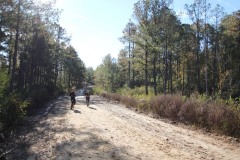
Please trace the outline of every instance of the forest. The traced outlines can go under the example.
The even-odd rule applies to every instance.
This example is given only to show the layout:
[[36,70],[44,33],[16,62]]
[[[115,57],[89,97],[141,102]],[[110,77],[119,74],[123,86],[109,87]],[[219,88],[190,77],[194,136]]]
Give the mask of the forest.
[[103,60],[102,65],[96,69],[96,83],[106,87],[110,91],[115,91],[125,85],[131,88],[145,86],[145,93],[148,94],[148,87],[153,87],[155,96],[156,94],[178,93],[189,96],[193,93],[205,94],[207,96],[218,96],[225,99],[231,96],[235,98],[240,95],[240,58],[239,51],[240,33],[239,29],[240,23],[240,12],[239,10],[229,15],[225,14],[224,8],[218,5],[213,7],[205,0],[198,0],[191,4],[185,4],[187,14],[192,23],[188,24],[183,24],[173,10],[169,8],[173,0],[140,0],[134,6],[134,21],[129,21],[123,31],[123,36],[119,39],[127,46],[121,50],[117,59],[107,55]]
[[[33,0],[0,0],[0,144],[4,143],[7,138],[11,137],[14,130],[21,120],[33,110],[53,99],[68,92],[69,88],[73,87],[80,88],[84,82],[95,85],[95,93],[102,93],[106,97],[124,101],[130,105],[134,106],[139,103],[126,96],[148,100],[148,109],[144,108],[144,110],[152,109],[160,115],[169,118],[182,119],[185,115],[185,120],[190,121],[195,124],[216,128],[225,131],[229,134],[240,135],[240,111],[239,107],[240,85],[240,10],[228,14],[224,13],[224,8],[218,5],[212,6],[205,0],[196,0],[191,4],[185,4],[185,11],[189,17],[191,23],[184,24],[180,20],[180,16],[170,6],[174,0],[139,0],[133,7],[133,19],[128,21],[119,40],[126,46],[118,53],[118,58],[114,58],[109,54],[104,57],[102,63],[96,69],[86,68],[84,62],[78,57],[78,53],[71,44],[71,38],[60,24],[59,19],[62,11],[54,7],[53,2],[41,4]],[[173,102],[168,95],[172,95],[179,104],[180,108],[169,108],[167,115],[158,104],[165,99]],[[206,102],[212,101],[210,106],[208,102],[205,106],[194,102],[183,105],[184,101],[179,96],[186,98],[200,97]],[[219,108],[212,104],[221,101],[220,113],[215,117],[209,113],[215,111]],[[199,116],[192,109],[194,105],[204,108]],[[201,116],[212,119],[211,124],[206,120],[191,117]],[[221,120],[223,115],[229,117]],[[216,124],[212,121],[222,121]],[[125,95],[122,99],[119,95]],[[157,98],[164,95],[169,97],[163,97]]]

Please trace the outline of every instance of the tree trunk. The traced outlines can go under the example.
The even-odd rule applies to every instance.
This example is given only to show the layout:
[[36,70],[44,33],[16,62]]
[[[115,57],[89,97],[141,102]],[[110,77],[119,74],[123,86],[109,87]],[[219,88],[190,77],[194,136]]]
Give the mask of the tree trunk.
[[[129,45],[128,48],[129,46],[128,50],[129,54],[128,52],[128,87],[131,87],[130,82],[131,82],[130,78],[131,80],[131,74],[130,76],[131,72],[130,74],[131,68],[130,69],[131,65],[130,67],[131,63],[130,65],[131,61],[130,63],[131,56],[130,51],[130,39],[129,41]],[[130,28],[129,30],[129,36],[130,34]]]
[[169,57],[169,64],[170,62],[169,66],[169,70],[170,82],[170,93],[173,94],[173,90],[172,77],[173,76],[172,73],[172,52],[170,52]]
[[133,42],[132,55],[132,87],[136,86],[135,85],[135,77],[134,64],[134,44]]
[[145,92],[147,96],[148,94],[148,53],[149,52],[145,51]]
[[196,64],[197,66],[197,80],[198,92],[201,93],[202,91],[201,90],[200,75],[200,62],[199,58],[200,46],[200,38],[199,33],[200,35],[199,31],[200,33],[200,26],[199,28],[200,23],[199,25],[199,19],[197,22],[197,50],[196,54],[197,60]]
[[[9,59],[8,57],[9,62],[8,67],[8,75],[11,75],[12,71],[12,53],[13,55],[12,51],[12,47],[10,47],[9,54]],[[10,45],[12,42],[12,38],[13,36],[11,32],[9,43]]]
[[11,76],[10,83],[10,91],[11,93],[14,89],[15,78],[16,70],[17,54],[18,50],[18,46],[19,32],[20,16],[20,10],[21,0],[19,0],[18,3],[17,21],[16,32],[15,44],[14,48],[13,61]]
[[185,73],[184,75],[185,72],[184,63],[182,69],[183,74],[182,83],[182,95],[186,94],[185,93]]
[[156,53],[154,53],[153,67],[153,73],[154,87],[154,94],[157,95],[157,91],[156,86],[157,88],[156,81]]

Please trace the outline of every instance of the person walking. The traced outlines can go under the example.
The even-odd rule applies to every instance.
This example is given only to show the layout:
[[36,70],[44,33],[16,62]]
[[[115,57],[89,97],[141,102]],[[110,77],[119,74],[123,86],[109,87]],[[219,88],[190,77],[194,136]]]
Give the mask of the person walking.
[[76,95],[74,89],[72,89],[69,95],[71,98],[71,111],[73,109],[75,104],[76,104],[76,98],[75,100]]
[[89,106],[90,96],[89,92],[88,91],[85,93],[87,106]]

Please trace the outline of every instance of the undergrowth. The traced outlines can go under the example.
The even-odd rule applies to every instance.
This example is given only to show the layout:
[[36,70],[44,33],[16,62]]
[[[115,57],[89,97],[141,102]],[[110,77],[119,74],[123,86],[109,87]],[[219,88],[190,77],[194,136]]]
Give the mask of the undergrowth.
[[131,90],[129,93],[127,89],[123,89],[115,93],[102,93],[101,96],[107,99],[118,102],[124,105],[129,108],[134,108],[143,112],[156,114],[157,116],[170,119],[175,121],[180,122],[187,124],[196,126],[200,128],[204,128],[206,130],[231,136],[240,138],[240,103],[231,99],[227,100],[217,99],[214,100],[203,95],[194,95],[189,98],[179,95],[161,95],[155,96],[150,93],[150,95],[146,96],[143,95],[142,88],[139,89]]

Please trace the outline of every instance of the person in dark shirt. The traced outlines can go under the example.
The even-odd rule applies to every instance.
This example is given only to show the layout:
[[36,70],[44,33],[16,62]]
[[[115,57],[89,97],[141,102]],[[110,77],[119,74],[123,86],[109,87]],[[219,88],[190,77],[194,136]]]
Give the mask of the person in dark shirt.
[[75,104],[76,104],[76,98],[75,100],[76,95],[74,90],[72,90],[69,95],[71,98],[71,109],[73,109]]
[[89,92],[87,92],[85,93],[87,106],[89,106],[90,96]]

